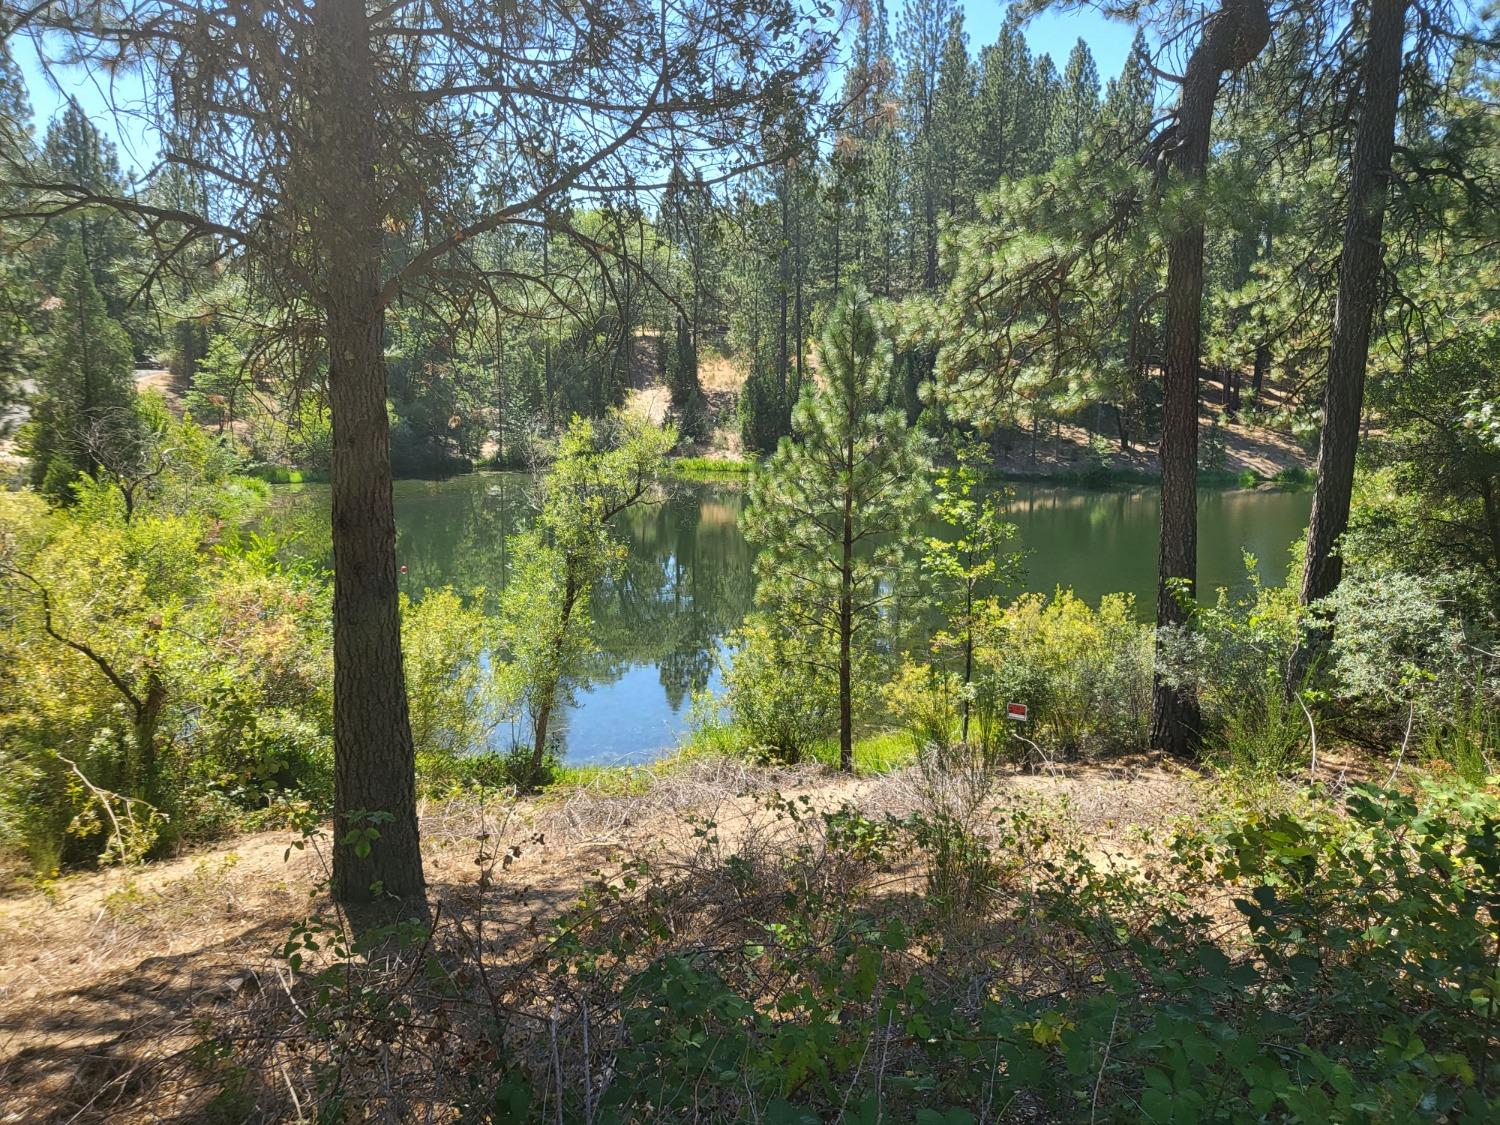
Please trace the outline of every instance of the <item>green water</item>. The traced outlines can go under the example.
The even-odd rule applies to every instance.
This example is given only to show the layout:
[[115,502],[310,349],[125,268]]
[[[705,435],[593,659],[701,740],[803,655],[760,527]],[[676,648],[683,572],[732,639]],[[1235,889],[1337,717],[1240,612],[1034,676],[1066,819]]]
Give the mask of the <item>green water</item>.
[[[630,542],[629,564],[595,599],[598,653],[563,720],[566,756],[572,764],[646,761],[675,745],[686,727],[689,697],[694,690],[717,682],[715,663],[721,643],[750,607],[753,593],[752,550],[737,528],[745,497],[737,484],[680,484],[666,503],[627,511],[618,529]],[[1019,527],[1018,545],[1026,552],[1027,588],[1047,591],[1068,585],[1091,602],[1107,591],[1133,592],[1143,620],[1154,614],[1158,493],[1153,487],[1095,491],[1025,483],[1011,487],[1010,517]],[[502,589],[510,568],[505,541],[531,518],[527,478],[517,474],[475,474],[437,482],[405,481],[396,484],[399,562],[408,568],[402,582],[414,597],[427,587],[450,585],[462,591]],[[1199,585],[1206,590],[1243,581],[1242,551],[1254,553],[1267,582],[1283,578],[1289,546],[1305,529],[1311,493],[1265,490],[1204,490],[1199,501]],[[301,526],[304,549],[327,558],[326,487],[302,486],[278,490],[278,522]]]

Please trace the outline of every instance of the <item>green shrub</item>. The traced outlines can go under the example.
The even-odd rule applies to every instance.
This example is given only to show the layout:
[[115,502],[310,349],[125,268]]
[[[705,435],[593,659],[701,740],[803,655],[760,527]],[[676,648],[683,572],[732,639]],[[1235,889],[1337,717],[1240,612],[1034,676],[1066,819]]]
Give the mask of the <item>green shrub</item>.
[[284,573],[259,551],[242,551],[236,527],[218,522],[216,511],[243,511],[256,492],[232,480],[219,489],[202,465],[187,461],[188,480],[163,479],[138,497],[130,518],[115,485],[84,480],[70,509],[49,513],[33,493],[0,495],[0,565],[14,594],[0,622],[5,669],[0,689],[0,832],[46,869],[63,862],[140,857],[170,842],[223,832],[226,803],[242,810],[258,808],[287,788],[327,800],[331,747],[326,587],[312,579]]
[[1300,698],[1287,692],[1286,673],[1298,640],[1302,615],[1290,586],[1265,586],[1260,582],[1256,558],[1245,554],[1246,584],[1238,596],[1221,587],[1215,600],[1197,603],[1187,625],[1162,631],[1158,637],[1160,669],[1167,682],[1194,687],[1202,709],[1204,754],[1216,765],[1249,779],[1264,780],[1289,774],[1306,764],[1310,729]]
[[1473,590],[1463,575],[1440,573],[1420,576],[1378,564],[1351,566],[1336,591],[1316,607],[1317,613],[1334,621],[1331,669],[1338,697],[1346,708],[1359,708],[1400,725],[1413,710],[1419,730],[1448,721],[1475,701],[1500,696],[1500,685],[1493,678],[1488,637],[1476,634],[1473,614],[1465,611]]
[[958,675],[905,659],[883,691],[886,710],[906,733],[918,755],[945,762],[956,754],[960,739],[961,703],[966,693]]
[[838,731],[837,692],[829,674],[811,663],[803,641],[771,626],[762,616],[752,615],[735,635],[730,660],[724,672],[725,700],[735,723],[747,741],[749,750],[782,762],[795,763],[809,753],[815,745]]
[[988,909],[998,892],[1002,868],[996,854],[982,835],[963,817],[942,811],[914,814],[903,823],[925,865],[927,906],[940,920],[949,921],[956,917],[971,917]]
[[1093,755],[1143,746],[1151,707],[1151,633],[1136,622],[1133,599],[1127,595],[1106,595],[1094,611],[1069,590],[1060,590],[1051,598],[1029,593],[1003,609],[993,605],[982,622],[977,658],[982,672],[975,678],[1001,710],[1006,702],[1027,704],[1030,714],[1026,735],[1056,753]]
[[1262,680],[1246,683],[1242,694],[1221,703],[1214,724],[1205,741],[1206,758],[1218,767],[1251,780],[1266,780],[1287,776],[1307,766],[1310,725],[1296,697],[1288,697],[1283,678],[1273,671],[1265,674]]
[[1441,766],[1469,784],[1480,785],[1496,770],[1496,751],[1500,744],[1500,724],[1482,685],[1476,685],[1472,691],[1464,691],[1464,685],[1459,685],[1457,693],[1459,697],[1448,707],[1442,721],[1429,724],[1422,736],[1422,757],[1430,767]]
[[[764,942],[718,954],[671,953],[627,981],[621,991],[628,1037],[603,1102],[623,1115],[685,1113],[815,1121],[842,1108],[859,1120],[963,1121],[976,1104],[1021,1105],[1046,1120],[1367,1122],[1492,1119],[1500,1068],[1490,1044],[1500,993],[1494,976],[1495,914],[1500,911],[1500,806],[1469,789],[1429,790],[1422,799],[1361,788],[1343,809],[1315,805],[1300,814],[1233,814],[1216,831],[1176,838],[1156,875],[1097,867],[1073,849],[1053,858],[1048,878],[1001,910],[1001,917],[1044,925],[1057,976],[966,992],[985,971],[944,965],[910,925],[846,907],[820,917],[829,904],[790,896]],[[983,841],[950,825],[917,820],[908,826],[912,846],[931,855],[929,912],[967,914],[969,942],[1014,882]],[[1180,898],[1207,877],[1242,889],[1233,906],[1246,934],[1243,943],[1215,941],[1216,925]],[[1045,855],[1047,832],[1016,822],[1003,829],[1007,855]],[[903,850],[898,836],[876,847],[877,858]]]
[[486,751],[495,730],[511,713],[512,707],[498,683],[489,658],[497,640],[493,619],[484,611],[484,590],[476,590],[466,599],[448,587],[424,591],[417,601],[401,596],[402,640],[412,733],[421,775],[434,783],[450,780],[474,768],[465,760]]

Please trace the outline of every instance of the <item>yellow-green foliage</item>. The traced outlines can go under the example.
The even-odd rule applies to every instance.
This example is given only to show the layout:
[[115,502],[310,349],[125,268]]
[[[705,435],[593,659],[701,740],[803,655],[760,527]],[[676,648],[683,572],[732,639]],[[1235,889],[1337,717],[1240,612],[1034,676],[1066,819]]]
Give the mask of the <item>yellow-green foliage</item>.
[[[121,858],[148,850],[158,839],[211,832],[232,807],[252,808],[282,789],[326,790],[329,760],[327,598],[321,586],[268,569],[263,557],[243,551],[235,529],[213,516],[214,505],[180,503],[188,489],[171,486],[144,498],[127,521],[119,487],[84,479],[74,485],[78,501],[66,510],[50,510],[32,493],[0,494],[0,566],[7,593],[0,620],[0,823],[5,843],[25,848],[40,868],[101,853]],[[256,493],[248,487],[232,498],[236,509]]]
[[887,710],[901,725],[915,752],[942,754],[960,737],[961,711],[964,689],[958,675],[908,659],[904,660],[882,694]]
[[733,658],[724,669],[725,699],[736,725],[752,752],[790,763],[797,762],[821,741],[837,733],[838,721],[836,685],[827,667],[826,652],[816,652],[814,646],[827,641],[823,636],[795,634],[776,627],[769,614],[752,614],[735,634]]
[[1151,631],[1137,622],[1132,596],[1120,594],[1105,595],[1096,611],[1069,590],[1059,589],[1051,598],[1038,594],[1023,595],[1004,609],[993,603],[982,616],[978,630],[977,661],[982,670],[980,690],[993,695],[997,709],[1012,701],[1027,704],[1032,714],[1024,734],[1051,752],[1094,753],[1143,745],[1149,716],[1151,687]]
[[495,624],[482,607],[483,590],[475,590],[467,600],[449,587],[426,591],[417,602],[402,596],[402,642],[412,730],[420,771],[432,779],[448,774],[462,757],[481,753],[487,748],[492,731],[509,715],[509,702],[501,692],[489,656],[495,645]]

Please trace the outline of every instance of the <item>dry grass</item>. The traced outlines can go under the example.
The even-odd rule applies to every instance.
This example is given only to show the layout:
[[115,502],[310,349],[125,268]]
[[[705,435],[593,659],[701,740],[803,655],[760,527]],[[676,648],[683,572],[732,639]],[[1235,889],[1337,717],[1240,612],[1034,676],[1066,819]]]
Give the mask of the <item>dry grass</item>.
[[[823,814],[848,805],[877,821],[930,807],[933,794],[914,769],[875,778],[848,778],[812,767],[770,770],[731,760],[701,759],[633,783],[625,796],[601,781],[541,800],[456,800],[426,807],[422,822],[435,930],[418,951],[385,948],[350,968],[358,978],[408,997],[414,1012],[393,1041],[390,1030],[355,1020],[335,1060],[306,1019],[308,998],[273,953],[299,918],[330,909],[318,889],[322,873],[315,853],[286,854],[286,835],[247,836],[226,848],[132,872],[105,872],[69,878],[50,889],[0,900],[0,1092],[0,1121],[149,1121],[223,1111],[229,1120],[298,1120],[318,1098],[309,1062],[322,1057],[373,1119],[444,1119],[465,1077],[502,1049],[569,1083],[598,1083],[620,1021],[609,1007],[623,977],[641,966],[632,954],[605,960],[589,986],[558,968],[555,923],[565,916],[592,945],[658,953],[664,948],[733,949],[752,938],[790,892],[880,903],[882,911],[910,911],[923,893],[923,867],[910,855],[876,871],[866,860],[828,848]],[[993,809],[1042,808],[1070,828],[1055,840],[1086,840],[1091,850],[1130,852],[1138,827],[1158,826],[1195,805],[1192,779],[1151,761],[1050,776],[1004,775],[969,804],[980,827],[1005,819]],[[1041,971],[1030,954],[1047,935],[970,926],[962,942],[987,949],[994,974],[1033,981]],[[456,975],[434,986],[421,971],[429,959]]]

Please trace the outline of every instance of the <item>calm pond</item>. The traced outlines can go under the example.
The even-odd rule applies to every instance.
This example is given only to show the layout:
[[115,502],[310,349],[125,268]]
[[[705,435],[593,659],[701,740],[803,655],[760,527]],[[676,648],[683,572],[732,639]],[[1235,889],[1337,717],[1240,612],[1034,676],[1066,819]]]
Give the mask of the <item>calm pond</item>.
[[[598,655],[564,720],[566,760],[577,765],[648,761],[676,744],[687,725],[690,695],[699,687],[716,684],[715,661],[720,644],[750,608],[753,592],[752,551],[737,527],[745,499],[739,484],[681,483],[665,504],[628,512],[620,530],[630,542],[629,566],[595,598]],[[1019,527],[1018,545],[1026,552],[1026,589],[1047,591],[1067,586],[1092,603],[1109,591],[1133,592],[1143,620],[1154,614],[1158,492],[1148,487],[1096,490],[1028,483],[1011,485],[1010,517]],[[399,561],[408,569],[402,580],[413,597],[429,586],[498,592],[510,571],[505,541],[529,520],[528,479],[521,474],[471,474],[442,481],[400,481],[396,486]],[[1310,491],[1201,490],[1199,526],[1200,587],[1207,590],[1243,582],[1242,551],[1254,553],[1267,582],[1282,579],[1289,545],[1303,534],[1310,508]],[[301,526],[307,550],[327,556],[327,487],[295,486],[277,490],[278,524]]]

